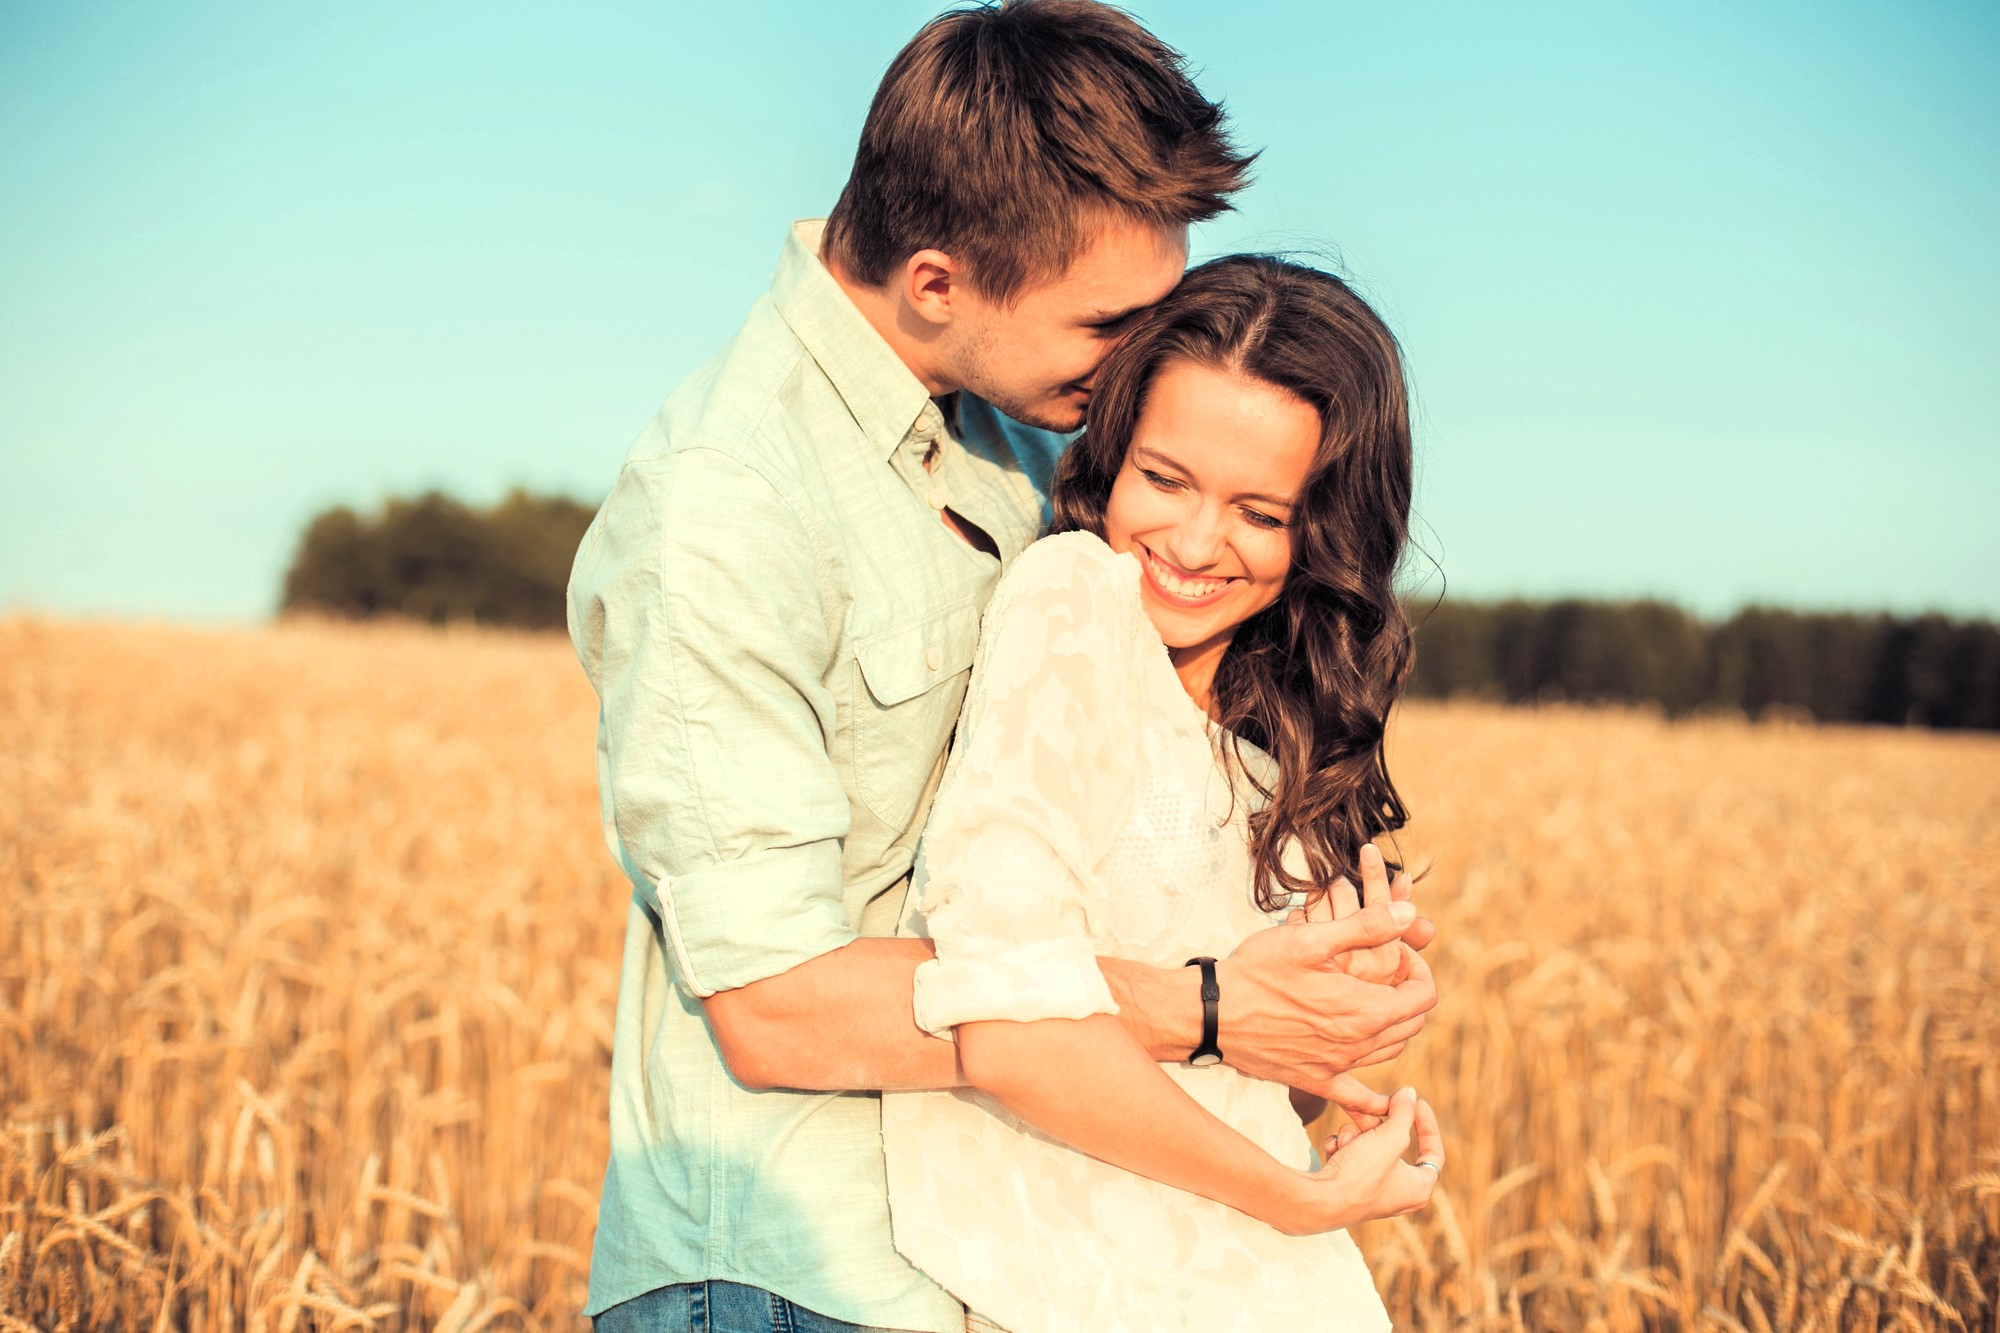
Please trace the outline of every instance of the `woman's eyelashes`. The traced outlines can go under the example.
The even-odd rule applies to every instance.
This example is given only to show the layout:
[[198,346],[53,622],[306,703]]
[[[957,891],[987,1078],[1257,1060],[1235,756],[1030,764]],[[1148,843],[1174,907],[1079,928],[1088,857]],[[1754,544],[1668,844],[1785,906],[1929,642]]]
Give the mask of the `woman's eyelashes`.
[[[1248,507],[1239,507],[1239,512],[1254,526],[1268,530],[1284,530],[1288,525],[1286,521],[1268,513]],[[1152,486],[1163,492],[1172,493],[1185,489],[1186,484],[1182,481],[1140,466],[1138,471]]]

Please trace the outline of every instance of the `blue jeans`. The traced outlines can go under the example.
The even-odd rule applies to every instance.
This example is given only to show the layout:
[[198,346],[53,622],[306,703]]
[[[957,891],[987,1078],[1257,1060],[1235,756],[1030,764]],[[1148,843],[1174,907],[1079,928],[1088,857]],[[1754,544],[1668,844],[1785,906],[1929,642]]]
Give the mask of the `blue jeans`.
[[894,1333],[821,1315],[765,1290],[732,1282],[713,1280],[664,1287],[605,1310],[593,1319],[594,1333]]

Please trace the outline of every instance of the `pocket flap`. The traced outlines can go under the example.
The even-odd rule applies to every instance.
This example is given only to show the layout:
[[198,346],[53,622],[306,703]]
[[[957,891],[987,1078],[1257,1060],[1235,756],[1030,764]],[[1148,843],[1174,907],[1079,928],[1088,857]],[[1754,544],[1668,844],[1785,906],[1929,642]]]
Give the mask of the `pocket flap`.
[[978,606],[968,600],[919,620],[856,638],[854,650],[870,694],[880,706],[891,707],[907,701],[971,667],[978,638],[980,614]]

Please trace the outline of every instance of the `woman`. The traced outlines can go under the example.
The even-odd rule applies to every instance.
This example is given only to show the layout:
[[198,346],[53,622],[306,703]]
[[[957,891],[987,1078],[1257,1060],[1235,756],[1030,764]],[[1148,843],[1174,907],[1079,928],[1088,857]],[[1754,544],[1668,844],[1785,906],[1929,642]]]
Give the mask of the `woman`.
[[[1368,839],[1405,818],[1381,757],[1384,722],[1409,670],[1409,631],[1391,586],[1407,532],[1411,463],[1406,396],[1393,337],[1338,279],[1274,259],[1238,255],[1201,266],[1134,328],[1100,373],[1087,434],[1066,456],[1055,484],[1056,532],[1017,559],[993,597],[950,768],[931,817],[910,927],[935,939],[938,957],[917,972],[915,1017],[929,1032],[956,1038],[970,1091],[885,1095],[884,1130],[897,1247],[974,1311],[971,1324],[1023,1333],[1084,1329],[1387,1329],[1388,1321],[1345,1225],[1423,1206],[1444,1160],[1433,1113],[1408,1090],[1326,1143],[1326,1163],[1313,1170],[1301,1128],[1323,1105],[1225,1067],[1158,1066],[1120,1024],[1095,960],[1101,952],[1164,965],[1227,953],[1270,918],[1345,877],[1385,896],[1385,868]],[[1401,944],[1347,959],[1350,970],[1395,977]],[[1420,1160],[1401,1160],[1414,1129]]]

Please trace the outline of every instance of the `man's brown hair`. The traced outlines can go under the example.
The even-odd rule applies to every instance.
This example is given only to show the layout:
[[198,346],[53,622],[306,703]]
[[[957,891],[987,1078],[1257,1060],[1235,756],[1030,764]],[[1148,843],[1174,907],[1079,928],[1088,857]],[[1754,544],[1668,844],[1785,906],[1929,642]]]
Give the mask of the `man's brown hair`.
[[1094,0],[1006,0],[946,12],[926,25],[893,60],[871,104],[850,178],[828,220],[825,254],[859,281],[880,285],[912,253],[934,247],[965,263],[970,281],[991,300],[1010,301],[1030,282],[1053,280],[1066,271],[1105,214],[1120,214],[1168,228],[1203,220],[1229,209],[1228,196],[1244,186],[1254,154],[1237,153],[1224,129],[1222,109],[1195,89],[1181,56],[1122,11]]

